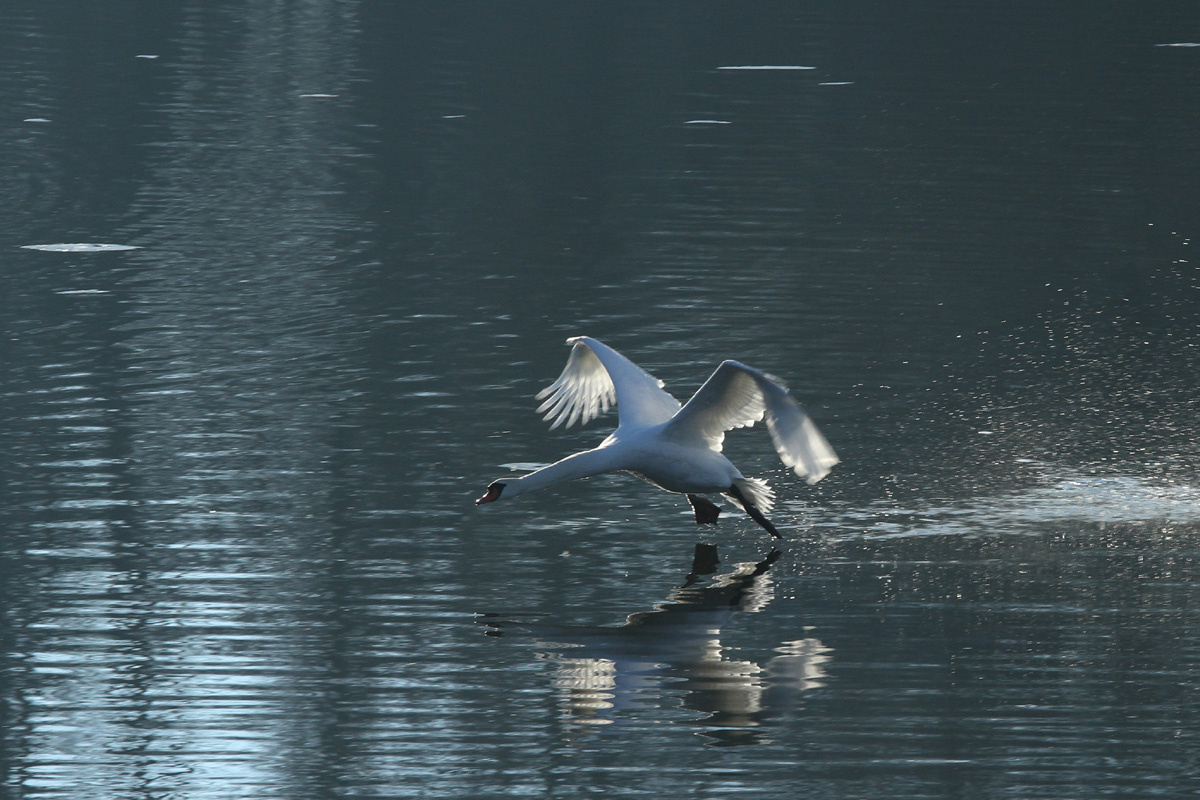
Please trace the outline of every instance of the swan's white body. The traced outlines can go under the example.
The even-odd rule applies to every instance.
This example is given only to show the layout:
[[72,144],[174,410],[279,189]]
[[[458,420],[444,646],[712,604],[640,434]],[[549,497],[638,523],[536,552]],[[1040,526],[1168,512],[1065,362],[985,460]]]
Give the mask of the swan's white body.
[[568,362],[558,380],[537,395],[546,401],[538,408],[554,426],[585,424],[615,404],[619,409],[618,429],[596,448],[577,453],[527,475],[494,481],[477,503],[505,499],[571,480],[614,471],[629,471],[666,490],[687,495],[695,508],[698,522],[716,522],[716,507],[696,495],[719,492],[732,498],[766,529],[779,535],[762,514],[772,508],[775,494],[764,481],[745,477],[721,452],[726,430],[750,426],[764,418],[782,462],[811,484],[823,478],[839,458],[779,379],[735,361],[724,361],[685,406],[663,389],[663,383],[608,346],[590,337],[576,337],[566,340],[573,345]]

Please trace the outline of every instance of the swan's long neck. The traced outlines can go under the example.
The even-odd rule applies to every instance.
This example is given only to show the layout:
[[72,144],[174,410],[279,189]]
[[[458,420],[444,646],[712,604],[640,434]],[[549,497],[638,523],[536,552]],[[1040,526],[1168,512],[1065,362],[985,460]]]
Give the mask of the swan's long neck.
[[521,494],[535,491],[566,482],[620,469],[616,462],[612,448],[600,447],[594,449],[580,452],[523,476],[503,480],[506,485],[504,496],[508,498]]

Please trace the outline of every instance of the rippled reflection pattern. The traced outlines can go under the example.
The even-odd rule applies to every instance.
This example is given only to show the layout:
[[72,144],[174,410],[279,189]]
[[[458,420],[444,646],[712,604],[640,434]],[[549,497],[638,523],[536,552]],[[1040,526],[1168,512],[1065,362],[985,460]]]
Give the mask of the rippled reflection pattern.
[[683,708],[699,714],[696,720],[714,740],[727,744],[746,740],[763,721],[792,707],[795,693],[821,687],[830,650],[812,636],[780,643],[765,664],[728,657],[720,638],[722,630],[738,612],[759,612],[772,602],[775,590],[766,573],[782,554],[775,549],[758,563],[746,563],[699,586],[699,578],[714,571],[719,560],[715,546],[698,544],[693,566],[684,583],[651,611],[634,613],[621,626],[576,627],[484,617],[483,621],[498,635],[512,629],[533,634],[540,640],[543,657],[554,666],[551,683],[559,692],[564,713],[574,727],[584,729],[618,722],[632,710],[660,705],[664,694],[675,697]]
[[[29,513],[8,579],[9,614],[28,608],[23,626],[12,629],[8,733],[20,749],[8,755],[10,786],[46,796],[101,797],[205,792],[216,781],[223,796],[292,796],[316,779],[290,755],[313,736],[323,696],[309,684],[315,668],[323,665],[329,506],[334,491],[329,470],[340,418],[353,391],[354,370],[346,364],[345,248],[355,226],[338,208],[337,163],[351,156],[336,99],[301,98],[301,91],[346,84],[345,36],[328,36],[310,19],[248,14],[241,39],[212,36],[225,14],[189,9],[160,77],[169,87],[144,180],[134,196],[128,247],[37,247],[63,253],[133,251],[121,261],[94,261],[75,273],[63,260],[50,265],[57,300],[29,308],[19,334],[34,366],[13,405],[27,434],[9,496]],[[338,5],[312,12],[338,22]]]

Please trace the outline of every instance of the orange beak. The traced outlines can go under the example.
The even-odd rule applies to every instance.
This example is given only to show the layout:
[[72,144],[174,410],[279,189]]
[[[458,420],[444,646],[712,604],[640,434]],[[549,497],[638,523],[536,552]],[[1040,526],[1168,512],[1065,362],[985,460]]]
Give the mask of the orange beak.
[[499,499],[503,486],[494,484],[489,486],[485,494],[476,500],[476,505],[478,505],[492,502]]

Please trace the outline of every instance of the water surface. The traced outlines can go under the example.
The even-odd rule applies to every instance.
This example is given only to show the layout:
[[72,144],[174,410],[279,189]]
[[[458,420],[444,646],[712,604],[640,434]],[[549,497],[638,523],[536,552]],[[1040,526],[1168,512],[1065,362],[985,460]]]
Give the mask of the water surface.
[[[0,582],[3,586],[0,761],[6,794],[19,798],[572,797],[1190,797],[1200,789],[1197,424],[1196,97],[1200,76],[1189,5],[1094,13],[1021,2],[992,9],[708,4],[441,8],[338,0],[285,7],[252,1],[106,8],[21,2],[0,13],[4,245],[1,249]],[[759,427],[729,435],[727,453],[778,489],[779,544],[732,509],[715,529],[697,530],[687,505],[630,477],[608,476],[477,510],[471,502],[492,478],[598,443],[615,420],[550,432],[531,395],[555,378],[580,332],[606,340],[688,397],[722,358],[734,357],[784,377],[844,460],[815,488],[790,477]]]

